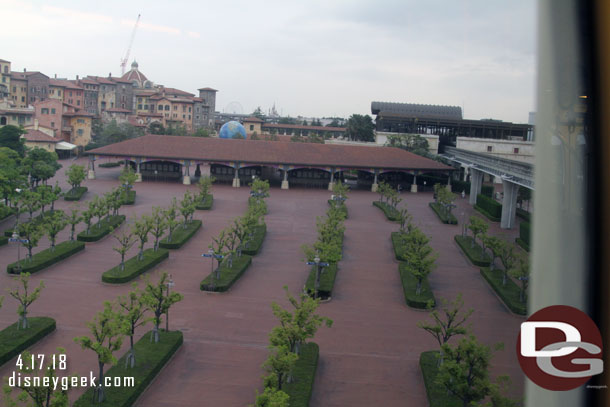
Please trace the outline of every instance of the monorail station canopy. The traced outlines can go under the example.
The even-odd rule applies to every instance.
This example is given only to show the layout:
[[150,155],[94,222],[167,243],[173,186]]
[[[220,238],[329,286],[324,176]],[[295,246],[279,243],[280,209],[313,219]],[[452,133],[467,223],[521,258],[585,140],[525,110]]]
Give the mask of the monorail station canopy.
[[200,170],[199,165],[222,167],[222,174],[231,174],[234,187],[240,187],[240,176],[249,175],[246,169],[263,167],[283,175],[282,188],[287,189],[289,185],[289,173],[296,177],[295,172],[309,174],[315,173],[318,178],[326,179],[331,189],[336,175],[348,170],[369,173],[373,180],[371,189],[376,190],[379,176],[388,173],[406,173],[413,177],[425,173],[449,174],[454,168],[424,157],[397,148],[323,144],[315,143],[280,143],[272,141],[147,135],[140,137],[109,145],[88,151],[89,160],[89,178],[95,178],[95,160],[102,158],[111,158],[131,161],[140,180],[153,172],[156,176],[160,171],[171,172],[182,178],[184,184],[190,184],[190,166],[197,166],[196,176]]

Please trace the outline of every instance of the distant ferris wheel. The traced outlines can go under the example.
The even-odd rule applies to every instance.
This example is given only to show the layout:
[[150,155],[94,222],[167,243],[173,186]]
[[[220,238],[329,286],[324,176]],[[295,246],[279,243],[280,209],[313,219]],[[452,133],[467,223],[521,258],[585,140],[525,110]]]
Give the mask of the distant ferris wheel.
[[227,105],[224,110],[225,113],[236,114],[243,114],[244,110],[242,105],[238,102],[237,101],[233,101],[228,104]]

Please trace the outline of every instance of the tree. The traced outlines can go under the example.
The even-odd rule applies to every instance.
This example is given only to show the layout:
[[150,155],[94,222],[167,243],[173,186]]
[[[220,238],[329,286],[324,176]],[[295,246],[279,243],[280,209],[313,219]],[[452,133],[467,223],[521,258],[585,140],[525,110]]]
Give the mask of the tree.
[[96,315],[93,320],[86,324],[90,330],[92,337],[84,336],[74,338],[74,341],[80,345],[83,349],[89,349],[95,352],[97,356],[99,372],[97,388],[94,391],[94,398],[99,404],[105,400],[104,383],[104,366],[107,364],[115,364],[117,361],[113,353],[120,350],[126,329],[125,324],[125,320],[120,313],[116,312],[110,302],[106,301],[104,304],[104,310]]
[[127,165],[129,166],[124,167],[119,177],[119,180],[123,186],[124,190],[124,193],[127,193],[133,186],[137,179],[137,175],[136,174],[131,167],[132,166]]
[[122,192],[120,188],[115,188],[111,190],[106,199],[106,204],[108,209],[111,210],[114,216],[118,216],[120,208],[122,205]]
[[44,214],[46,205],[50,204],[51,203],[50,198],[50,196],[52,188],[46,185],[42,185],[36,188],[36,192],[38,193],[39,198],[39,202],[41,210],[41,214]]
[[[435,188],[437,193],[437,199],[439,204],[441,205],[447,216],[450,216],[452,208],[456,205],[453,204],[457,196],[453,193],[445,186],[440,184],[435,184]],[[436,187],[438,185],[438,190]]]
[[265,116],[260,106],[259,106],[252,112],[251,116],[258,118],[262,120],[264,120]]
[[349,186],[345,184],[342,183],[341,180],[337,180],[334,184],[332,190],[334,195],[339,198],[342,202],[348,199]]
[[289,407],[289,395],[286,393],[273,387],[265,387],[264,392],[260,394],[257,393],[255,402],[254,407]]
[[507,241],[502,240],[500,245],[500,249],[499,256],[502,264],[504,268],[503,273],[503,277],[502,284],[506,286],[508,274],[509,270],[513,269],[516,258],[515,259],[516,253],[515,246]]
[[169,230],[167,241],[171,242],[173,232],[180,223],[177,219],[177,207],[176,198],[174,197],[169,207],[165,209],[164,214],[168,230]]
[[213,183],[216,179],[212,176],[201,176],[199,179],[198,183],[199,193],[199,197],[200,201],[204,200],[206,196],[210,194],[211,188]]
[[147,308],[153,312],[154,316],[153,320],[154,324],[154,327],[151,339],[154,343],[160,342],[159,327],[162,315],[168,312],[169,308],[174,304],[182,300],[183,296],[179,293],[175,292],[171,292],[168,297],[165,293],[168,282],[168,273],[163,272],[158,283],[154,284],[151,283],[148,277],[145,280],[146,286],[144,292],[141,297],[141,301]]
[[84,180],[86,176],[86,172],[84,166],[79,165],[75,164],[72,164],[65,173],[66,177],[67,175],[68,182],[72,187],[72,191],[79,187]]
[[[468,331],[468,327],[463,326],[473,312],[472,308],[462,312],[463,304],[462,295],[459,293],[455,300],[450,302],[445,299],[441,300],[440,310],[432,310],[429,315],[433,320],[433,322],[426,322],[422,321],[418,322],[417,326],[423,329],[432,335],[437,341],[440,348],[449,341],[451,337],[459,335],[465,335]],[[439,366],[443,361],[442,351],[439,360]]]
[[472,248],[476,243],[476,237],[487,232],[489,225],[485,221],[480,218],[476,216],[470,216],[470,223],[467,228],[473,232]]
[[188,190],[187,190],[184,195],[183,199],[180,203],[180,209],[179,207],[180,212],[184,218],[183,227],[185,230],[190,219],[194,213],[196,209],[196,204],[194,195]]
[[421,287],[423,279],[432,271],[436,257],[432,249],[429,245],[429,239],[422,231],[415,227],[408,235],[407,242],[408,248],[402,253],[406,253],[407,260],[411,272],[418,280],[416,291],[417,296],[421,293]]
[[28,258],[30,262],[32,259],[32,252],[33,248],[37,247],[39,241],[43,234],[43,230],[40,224],[30,221],[32,222],[22,223],[18,225],[17,230],[18,234],[22,237],[21,244],[28,249]]
[[26,150],[25,143],[21,136],[27,133],[24,128],[11,125],[7,125],[0,128],[0,147],[6,147],[16,152],[20,156],[24,158]]
[[75,229],[78,224],[82,221],[83,221],[83,217],[80,215],[78,210],[73,208],[70,213],[71,214],[67,217],[67,221],[70,225],[70,241],[74,241]]
[[482,344],[479,344],[474,336],[471,335],[461,339],[457,346],[453,347],[448,344],[442,345],[442,351],[445,356],[445,362],[439,367],[439,371],[436,379],[438,384],[446,388],[448,392],[461,400],[464,407],[471,406],[487,397],[491,393],[492,387],[489,377],[488,369],[492,354],[490,348]]
[[165,232],[167,228],[167,224],[164,212],[160,207],[153,207],[153,210],[150,223],[151,227],[149,232],[155,237],[154,248],[155,253],[159,246],[158,244],[159,240]]
[[106,204],[105,199],[100,197],[96,195],[93,200],[89,202],[89,209],[94,216],[98,218],[97,228],[101,228],[101,220],[106,212]]
[[124,259],[126,254],[129,250],[135,243],[134,237],[131,230],[127,232],[123,232],[119,235],[115,234],[113,235],[118,242],[120,246],[114,246],[113,250],[120,254],[121,256],[120,270],[123,271],[125,267],[124,266]]
[[348,138],[353,141],[375,142],[374,131],[374,125],[372,119],[369,115],[365,115],[353,114],[348,118],[346,125],[346,131],[345,133]]
[[31,221],[33,217],[33,213],[40,208],[41,204],[41,198],[39,193],[35,191],[29,190],[25,190],[20,194],[20,198],[21,206],[26,209],[29,215],[29,220]]
[[399,230],[401,234],[404,234],[409,232],[412,230],[412,226],[411,221],[412,221],[412,217],[408,212],[407,208],[405,207],[399,211],[398,219],[400,224],[400,228]]
[[267,386],[271,385],[281,391],[282,387],[291,371],[299,356],[289,350],[288,346],[284,345],[278,346],[270,346],[271,354],[267,360],[263,365],[263,367],[270,375],[266,378]]
[[22,173],[20,165],[21,163],[21,158],[19,153],[7,147],[0,147],[0,197],[5,200],[5,205],[9,206],[9,201],[13,201],[17,194],[17,190],[25,188],[27,179]]
[[49,199],[51,203],[51,211],[54,211],[54,203],[62,196],[62,192],[61,187],[60,187],[58,182],[56,182],[50,193]]
[[144,214],[140,219],[135,221],[132,228],[132,234],[137,237],[139,241],[138,261],[143,259],[144,246],[148,240],[148,236],[152,227],[152,218]]
[[41,180],[44,184],[48,179],[52,178],[55,174],[62,166],[57,162],[58,158],[57,154],[40,148],[33,148],[27,152],[26,156],[22,161],[22,165],[23,173],[31,175],[31,185],[37,185]]
[[209,247],[218,263],[218,266],[215,272],[216,276],[216,280],[220,280],[220,266],[222,262],[224,257],[229,253],[227,249],[227,243],[228,237],[226,232],[227,231],[223,229],[217,237],[212,238],[213,242]]
[[135,330],[137,327],[145,325],[150,320],[145,318],[146,307],[142,300],[142,294],[138,289],[137,283],[132,283],[133,290],[129,292],[126,296],[120,296],[117,301],[118,304],[123,313],[123,317],[126,322],[125,327],[127,328],[125,332],[130,338],[130,350],[125,361],[125,367],[130,366],[132,369],[136,364],[136,357],[134,347],[134,340]]
[[493,270],[495,266],[495,259],[499,257],[502,246],[502,240],[495,236],[485,236],[483,240],[484,246],[491,252],[491,256],[490,269]]
[[520,300],[522,303],[525,302],[526,296],[526,291],[528,287],[530,271],[529,262],[527,258],[519,257],[517,261],[517,265],[509,270],[509,274],[513,277],[520,281],[521,288],[520,293]]
[[20,287],[14,288],[9,290],[9,295],[17,300],[20,304],[17,311],[20,318],[18,325],[19,329],[27,329],[29,326],[27,318],[28,308],[34,301],[38,299],[42,290],[45,286],[43,281],[40,282],[39,286],[35,288],[33,292],[29,293],[29,283],[30,273],[22,273],[18,276],[14,277],[13,281],[21,285],[23,289],[23,292]]
[[57,211],[46,217],[43,226],[49,239],[51,243],[50,250],[53,252],[55,249],[55,243],[57,234],[67,226],[68,220],[63,211]]
[[82,220],[86,225],[86,234],[89,234],[92,221],[92,219],[94,216],[94,212],[92,206],[92,202],[89,203],[89,208],[86,210],[82,212]]
[[392,134],[388,136],[385,146],[392,147],[400,148],[422,156],[429,156],[429,143],[425,138],[418,134],[403,134],[399,133],[397,134]]

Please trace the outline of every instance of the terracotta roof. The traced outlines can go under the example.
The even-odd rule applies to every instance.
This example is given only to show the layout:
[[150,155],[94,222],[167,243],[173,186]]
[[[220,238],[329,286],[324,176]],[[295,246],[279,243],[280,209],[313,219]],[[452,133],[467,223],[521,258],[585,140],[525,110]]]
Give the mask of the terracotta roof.
[[163,114],[157,113],[138,113],[137,116],[148,117],[163,117]]
[[374,148],[363,146],[338,145],[311,143],[289,143],[268,141],[169,136],[159,135],[147,135],[91,150],[87,154],[119,156],[137,156],[155,158],[230,162],[234,161],[264,164],[286,164],[310,166],[332,166],[358,168],[372,168],[414,170],[431,170],[450,171],[454,168],[397,148],[388,147]]
[[35,142],[46,142],[57,143],[62,140],[60,140],[48,135],[41,131],[32,129],[29,129],[24,135],[23,137],[28,141]]
[[281,124],[265,123],[261,126],[264,128],[276,128],[296,129],[309,130],[326,131],[345,132],[347,128],[339,127],[312,126],[297,125],[289,124]]
[[201,88],[197,90],[204,91],[209,91],[218,92],[218,90],[208,87],[204,87],[206,88]]
[[108,85],[115,85],[117,84],[113,81],[107,78],[100,77],[96,76],[88,76],[89,79],[91,79],[95,80],[101,84]]
[[94,117],[94,115],[81,109],[74,112],[62,112],[63,116],[75,116],[90,117]]
[[174,88],[167,87],[163,87],[163,88],[159,90],[162,92],[164,90],[167,96],[168,95],[189,96],[194,97],[192,96],[196,96],[194,94],[187,92]]
[[245,122],[250,122],[250,123],[254,122],[259,123],[264,123],[264,120],[262,120],[256,117],[249,117],[242,120]]
[[80,86],[69,80],[49,79],[49,84],[50,86],[63,87],[71,89],[75,89],[82,90],[82,86]]
[[132,113],[132,111],[128,109],[118,108],[109,108],[104,110],[107,112],[114,113]]
[[93,85],[99,85],[99,82],[96,81],[92,79],[85,78],[85,79],[80,80],[81,83]]
[[0,62],[6,63],[10,63],[11,62],[6,60],[0,59]]

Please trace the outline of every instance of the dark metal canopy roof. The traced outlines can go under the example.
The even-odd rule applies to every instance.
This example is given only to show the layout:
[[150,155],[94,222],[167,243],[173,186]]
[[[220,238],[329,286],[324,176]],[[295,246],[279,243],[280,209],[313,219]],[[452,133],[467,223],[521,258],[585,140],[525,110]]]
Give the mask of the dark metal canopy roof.
[[402,116],[406,116],[426,118],[437,119],[462,119],[462,112],[461,107],[457,106],[425,105],[427,104],[396,103],[390,102],[379,102],[373,101],[371,104],[371,110],[372,114],[377,115],[385,113],[398,114]]

